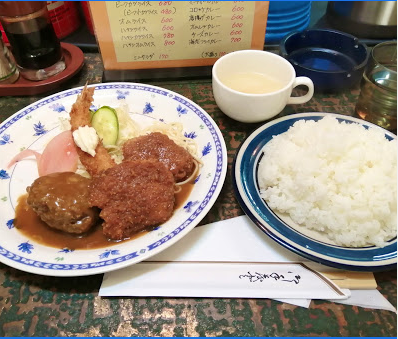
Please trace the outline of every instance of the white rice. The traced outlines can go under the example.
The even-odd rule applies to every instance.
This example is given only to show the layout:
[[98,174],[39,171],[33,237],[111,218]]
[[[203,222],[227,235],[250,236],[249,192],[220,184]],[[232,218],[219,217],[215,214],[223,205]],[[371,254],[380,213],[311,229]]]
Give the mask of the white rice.
[[327,116],[317,122],[310,120],[299,120],[286,132],[276,136],[263,147],[264,155],[259,164],[258,175],[261,196],[273,210],[289,215],[295,223],[325,235],[336,245],[355,247],[374,245],[381,247],[397,235],[397,140],[388,141],[380,128],[365,129],[361,124],[340,123],[335,117]]

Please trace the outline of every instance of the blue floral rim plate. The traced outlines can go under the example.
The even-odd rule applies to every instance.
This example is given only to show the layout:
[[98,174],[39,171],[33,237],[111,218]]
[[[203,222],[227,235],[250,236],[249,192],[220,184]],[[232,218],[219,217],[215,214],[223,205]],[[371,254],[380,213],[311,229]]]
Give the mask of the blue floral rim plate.
[[[283,117],[267,123],[256,130],[243,142],[235,157],[232,169],[233,184],[237,198],[242,208],[247,215],[265,234],[284,247],[308,259],[328,266],[345,269],[361,271],[377,271],[395,268],[397,261],[397,238],[393,239],[383,248],[373,246],[357,248],[342,247],[329,244],[299,232],[282,220],[271,210],[260,196],[257,181],[257,170],[258,164],[263,154],[262,150],[265,144],[269,142],[273,136],[286,132],[296,121],[303,119],[317,121],[328,115],[334,116],[340,121],[360,123],[365,126],[380,127],[352,117],[329,113],[303,113]],[[383,129],[388,140],[396,139],[395,135]]]
[[195,140],[198,147],[198,156],[203,163],[192,190],[186,200],[167,222],[138,238],[104,248],[73,251],[67,248],[57,248],[45,246],[23,236],[14,226],[15,209],[19,197],[26,192],[26,188],[38,177],[36,162],[28,159],[19,162],[8,170],[7,164],[17,153],[26,148],[41,152],[49,141],[61,131],[60,121],[67,116],[82,87],[64,91],[42,99],[19,111],[0,125],[0,261],[10,266],[27,272],[52,276],[79,276],[97,274],[117,269],[142,261],[160,252],[178,241],[197,225],[208,212],[216,200],[224,183],[227,167],[227,154],[224,139],[217,125],[205,111],[192,101],[177,93],[155,86],[131,83],[107,83],[89,86],[95,88],[93,105],[97,108],[104,105],[117,107],[124,103],[128,104],[130,117],[142,127],[146,127],[156,121],[164,123],[178,122],[182,124],[184,136]]

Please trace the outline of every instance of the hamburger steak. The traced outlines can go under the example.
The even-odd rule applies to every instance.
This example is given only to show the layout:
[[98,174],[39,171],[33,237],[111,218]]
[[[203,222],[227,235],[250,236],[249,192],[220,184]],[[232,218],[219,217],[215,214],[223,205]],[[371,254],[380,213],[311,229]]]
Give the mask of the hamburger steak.
[[28,194],[27,203],[46,224],[51,227],[68,233],[79,234],[86,232],[98,221],[98,210],[90,206],[88,201],[89,187],[91,180],[72,172],[59,172],[39,177],[27,189]]

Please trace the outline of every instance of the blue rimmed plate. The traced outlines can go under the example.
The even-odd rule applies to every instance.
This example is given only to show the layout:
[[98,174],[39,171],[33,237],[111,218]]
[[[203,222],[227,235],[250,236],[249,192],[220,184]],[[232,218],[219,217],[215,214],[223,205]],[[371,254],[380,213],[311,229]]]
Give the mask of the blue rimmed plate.
[[14,226],[15,208],[19,197],[26,192],[26,187],[30,185],[38,175],[35,161],[27,159],[8,169],[7,165],[12,158],[23,149],[27,148],[41,152],[46,144],[61,131],[60,121],[66,117],[82,88],[71,89],[52,95],[30,105],[15,114],[0,125],[0,261],[15,268],[32,273],[54,276],[79,276],[102,273],[121,268],[142,261],[174,244],[196,226],[207,213],[217,199],[223,185],[227,168],[227,156],[225,143],[219,128],[209,115],[199,106],[181,95],[165,89],[149,85],[130,83],[107,83],[94,85],[95,89],[93,105],[97,108],[104,105],[117,107],[123,102],[127,103],[131,117],[142,127],[146,127],[156,121],[167,123],[178,122],[182,124],[184,135],[195,140],[198,148],[198,155],[203,164],[190,194],[182,205],[167,222],[142,236],[135,239],[104,248],[72,251],[66,248],[58,248],[45,246],[25,237]]
[[[265,124],[252,133],[242,144],[235,157],[233,167],[233,184],[237,198],[243,210],[254,223],[271,238],[284,247],[310,260],[326,265],[344,269],[364,271],[374,271],[391,269],[396,267],[397,259],[397,238],[393,239],[383,248],[373,247],[350,248],[333,245],[314,237],[299,230],[271,210],[260,196],[257,181],[257,170],[259,161],[263,155],[262,149],[274,136],[285,132],[297,121],[303,119],[317,121],[327,115],[336,117],[339,121],[343,121],[351,123],[355,122],[366,126],[379,127],[372,124],[352,117],[328,113],[301,113],[280,118]],[[395,135],[385,130],[386,139],[396,139]]]

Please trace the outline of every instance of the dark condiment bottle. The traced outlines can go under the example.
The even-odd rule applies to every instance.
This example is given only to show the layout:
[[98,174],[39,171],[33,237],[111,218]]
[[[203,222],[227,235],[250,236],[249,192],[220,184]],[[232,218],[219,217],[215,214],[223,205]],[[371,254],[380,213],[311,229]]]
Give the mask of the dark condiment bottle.
[[43,80],[60,72],[65,69],[65,64],[63,60],[61,45],[55,33],[48,14],[47,5],[47,1],[0,1],[0,20],[11,47],[12,52],[22,76],[30,80]]

